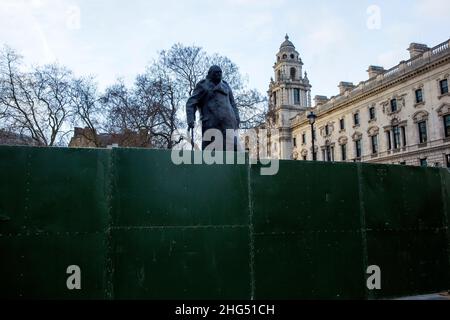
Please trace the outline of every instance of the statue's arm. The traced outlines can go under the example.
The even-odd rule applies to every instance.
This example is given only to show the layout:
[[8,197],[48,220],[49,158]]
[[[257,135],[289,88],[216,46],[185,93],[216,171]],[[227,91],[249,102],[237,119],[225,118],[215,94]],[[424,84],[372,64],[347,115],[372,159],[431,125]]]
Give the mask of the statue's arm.
[[230,99],[230,103],[234,111],[235,115],[238,125],[239,127],[240,122],[240,118],[239,111],[237,107],[237,105],[235,101],[233,93],[230,87],[230,93],[229,95]]
[[201,100],[204,96],[206,92],[202,84],[202,82],[201,82],[196,85],[196,86],[191,97],[188,100],[186,104],[186,108],[187,122],[189,127],[193,127],[195,123],[195,113],[198,107],[200,107],[200,102]]

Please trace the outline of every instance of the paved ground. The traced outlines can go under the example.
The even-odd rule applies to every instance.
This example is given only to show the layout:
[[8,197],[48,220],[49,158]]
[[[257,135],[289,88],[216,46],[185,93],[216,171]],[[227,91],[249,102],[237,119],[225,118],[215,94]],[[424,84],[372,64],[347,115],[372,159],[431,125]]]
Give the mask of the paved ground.
[[450,301],[450,294],[448,293],[439,293],[435,294],[423,295],[417,296],[405,297],[397,299],[395,300],[446,300]]

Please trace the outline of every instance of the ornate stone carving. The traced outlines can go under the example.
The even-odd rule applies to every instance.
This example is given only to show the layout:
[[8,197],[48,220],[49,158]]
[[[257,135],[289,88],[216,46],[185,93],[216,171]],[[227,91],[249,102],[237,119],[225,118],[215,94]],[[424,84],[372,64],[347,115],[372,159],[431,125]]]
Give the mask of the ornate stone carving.
[[308,153],[308,150],[307,149],[303,149],[301,152],[302,157],[307,157]]
[[429,114],[427,111],[422,110],[417,112],[412,117],[415,123],[428,120]]
[[444,116],[448,114],[450,114],[450,104],[445,103],[441,105],[437,110],[438,115],[440,116]]
[[348,140],[349,139],[345,136],[341,136],[338,140],[339,145],[342,145],[347,144]]
[[377,126],[373,126],[369,128],[367,132],[369,136],[374,136],[378,134],[379,132],[379,128]]
[[353,141],[361,140],[362,138],[362,133],[358,132],[355,132],[352,136]]

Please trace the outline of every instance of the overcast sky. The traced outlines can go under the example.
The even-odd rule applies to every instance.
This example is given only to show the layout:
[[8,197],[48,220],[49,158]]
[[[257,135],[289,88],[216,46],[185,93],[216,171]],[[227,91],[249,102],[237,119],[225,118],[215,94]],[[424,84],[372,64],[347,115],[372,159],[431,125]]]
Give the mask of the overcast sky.
[[225,55],[238,64],[242,73],[248,76],[250,86],[265,92],[273,72],[272,68],[276,53],[287,32],[299,51],[313,88],[312,95],[335,95],[338,91],[337,86],[340,81],[349,81],[357,83],[367,78],[366,70],[370,64],[381,65],[388,68],[409,57],[406,50],[410,42],[419,42],[434,46],[450,38],[450,0],[401,0],[377,1],[355,0],[330,1],[320,0],[310,1],[288,0],[224,0],[218,1],[160,0],[0,0],[0,45],[7,44],[25,56],[27,64],[41,64],[56,61],[69,67],[78,75],[94,74],[101,88],[113,83],[117,77],[123,77],[129,84],[137,74],[144,71],[146,66],[160,50],[170,48],[172,44],[180,42],[186,45],[194,44],[203,47],[207,52]]

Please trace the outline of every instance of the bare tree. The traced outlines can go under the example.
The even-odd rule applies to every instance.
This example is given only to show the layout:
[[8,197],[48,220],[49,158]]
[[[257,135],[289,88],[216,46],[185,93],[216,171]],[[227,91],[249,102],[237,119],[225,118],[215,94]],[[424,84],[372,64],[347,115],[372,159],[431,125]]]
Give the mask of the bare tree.
[[67,121],[70,116],[69,99],[71,72],[65,68],[55,64],[36,68],[31,72],[21,72],[21,57],[10,48],[6,48],[1,51],[0,66],[0,104],[2,108],[4,127],[10,131],[31,136],[37,145],[46,146],[63,145],[65,137],[70,130],[67,125]]
[[103,129],[103,120],[101,112],[101,107],[98,89],[93,77],[84,77],[86,78],[73,79],[71,86],[70,95],[72,111],[72,122],[74,126],[81,126],[89,129],[87,131],[83,129],[84,138],[93,143],[97,147],[102,146],[99,140],[98,131]]
[[180,86],[184,88],[184,94],[188,96],[192,95],[196,85],[199,81],[203,79],[206,74],[205,71],[205,63],[208,59],[207,55],[201,47],[193,46],[185,46],[179,43],[172,46],[168,51],[160,51],[159,58],[155,64],[159,65],[161,67],[166,68],[172,72],[172,75],[176,81],[180,83]]
[[[209,68],[213,65],[217,65],[221,67],[224,78],[233,90],[241,117],[241,127],[245,129],[252,128],[264,123],[267,111],[267,99],[256,90],[247,88],[247,82],[242,76],[237,65],[228,58],[217,54],[209,55],[201,48],[194,46],[186,47],[180,44],[175,44],[172,48],[167,51],[162,51],[159,58],[155,64],[161,69],[167,70],[166,73],[173,83],[177,83],[177,89],[182,91],[182,96],[186,99],[191,95],[197,83],[206,77]],[[184,120],[184,114],[178,115]],[[184,111],[184,108],[179,107],[178,109]],[[179,102],[184,104],[184,100]]]

